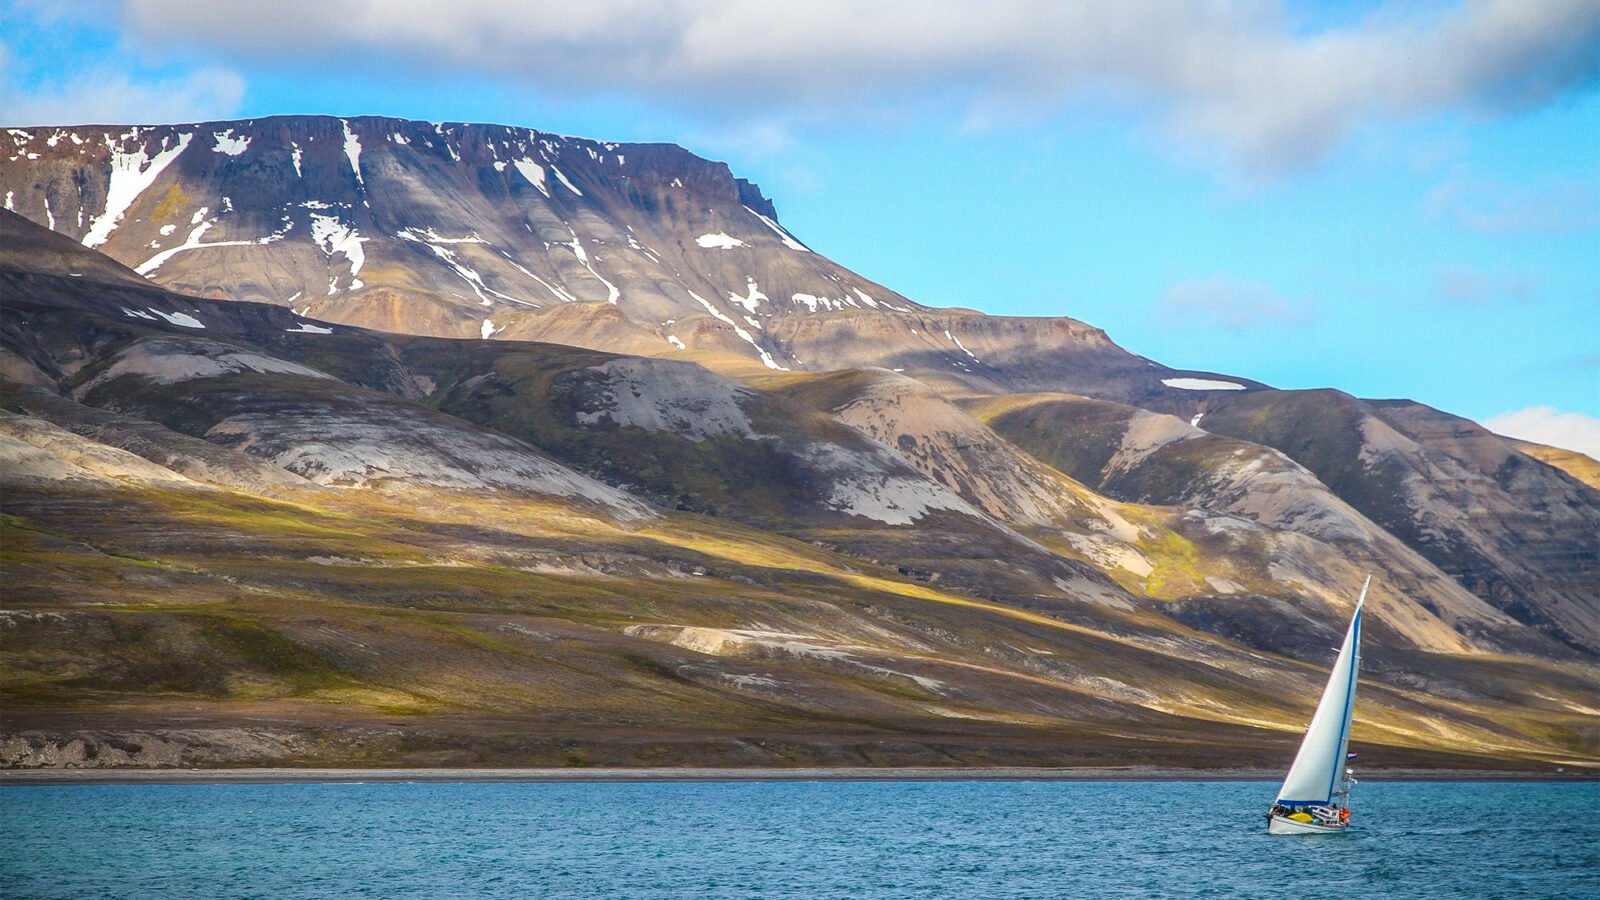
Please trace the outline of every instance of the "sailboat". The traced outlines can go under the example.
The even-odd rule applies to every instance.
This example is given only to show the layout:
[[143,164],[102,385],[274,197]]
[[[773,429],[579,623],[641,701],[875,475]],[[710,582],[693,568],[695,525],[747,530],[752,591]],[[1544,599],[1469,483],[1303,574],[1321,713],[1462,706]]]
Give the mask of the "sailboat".
[[1348,746],[1359,667],[1362,611],[1372,578],[1369,574],[1362,589],[1342,645],[1317,708],[1277,798],[1267,814],[1268,830],[1272,834],[1338,833],[1350,827],[1350,792],[1356,783],[1352,770],[1345,765],[1351,757]]

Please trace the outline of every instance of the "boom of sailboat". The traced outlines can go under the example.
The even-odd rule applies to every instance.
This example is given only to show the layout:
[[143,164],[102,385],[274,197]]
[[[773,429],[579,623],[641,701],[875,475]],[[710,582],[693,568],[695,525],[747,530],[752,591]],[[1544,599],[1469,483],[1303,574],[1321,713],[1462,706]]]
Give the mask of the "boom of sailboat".
[[1343,642],[1314,715],[1274,804],[1267,813],[1268,831],[1272,834],[1340,833],[1349,827],[1351,818],[1350,799],[1356,780],[1346,764],[1353,756],[1348,749],[1360,660],[1360,644],[1363,607],[1371,582],[1370,574],[1364,583]]

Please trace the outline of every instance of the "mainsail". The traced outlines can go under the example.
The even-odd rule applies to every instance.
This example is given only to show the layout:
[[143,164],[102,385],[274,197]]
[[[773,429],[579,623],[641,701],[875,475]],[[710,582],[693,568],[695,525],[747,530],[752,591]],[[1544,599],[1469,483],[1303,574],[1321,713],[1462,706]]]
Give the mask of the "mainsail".
[[1346,758],[1360,658],[1360,632],[1363,606],[1371,580],[1370,575],[1364,585],[1345,638],[1314,716],[1278,796],[1278,804],[1286,806],[1326,805],[1332,801]]

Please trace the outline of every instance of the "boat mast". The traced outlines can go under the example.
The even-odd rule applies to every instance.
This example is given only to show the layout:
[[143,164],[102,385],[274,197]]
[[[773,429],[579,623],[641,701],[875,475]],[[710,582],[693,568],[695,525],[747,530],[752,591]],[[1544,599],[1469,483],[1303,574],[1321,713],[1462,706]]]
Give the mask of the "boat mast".
[[1341,773],[1348,780],[1346,767],[1349,735],[1353,714],[1353,702],[1359,667],[1359,648],[1362,612],[1371,581],[1369,574],[1355,606],[1350,625],[1315,712],[1278,796],[1278,804],[1293,807],[1301,807],[1331,804],[1339,790]]

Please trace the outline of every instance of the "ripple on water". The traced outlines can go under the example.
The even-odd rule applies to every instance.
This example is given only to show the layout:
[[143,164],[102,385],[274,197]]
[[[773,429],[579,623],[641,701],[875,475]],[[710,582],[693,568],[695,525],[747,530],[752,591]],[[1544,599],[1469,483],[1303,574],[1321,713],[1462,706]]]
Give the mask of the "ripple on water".
[[1266,836],[1261,815],[1276,785],[1258,783],[858,782],[816,783],[153,785],[8,787],[0,791],[0,883],[7,898],[55,896],[270,897],[350,896],[413,897],[1021,897],[1278,896],[1291,884],[1346,896],[1515,897],[1600,895],[1600,786],[1590,784],[1368,783],[1359,788],[1355,829],[1339,836]]

